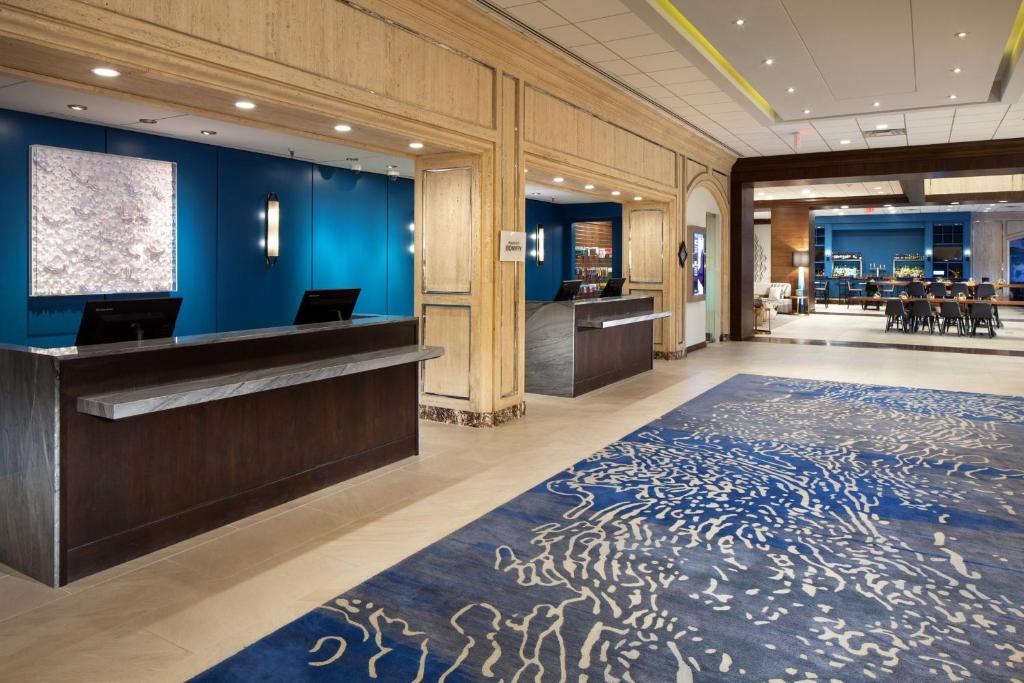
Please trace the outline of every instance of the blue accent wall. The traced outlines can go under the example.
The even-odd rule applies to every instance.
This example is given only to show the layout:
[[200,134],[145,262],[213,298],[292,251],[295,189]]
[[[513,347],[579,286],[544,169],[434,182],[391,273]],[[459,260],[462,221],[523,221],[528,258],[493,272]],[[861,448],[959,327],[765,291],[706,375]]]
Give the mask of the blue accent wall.
[[[556,204],[528,199],[526,203],[526,230],[528,235],[533,235],[540,224],[545,228],[545,263],[538,266],[534,257],[527,255],[525,280],[527,300],[551,300],[564,279],[573,279],[575,268],[574,254],[575,244],[572,224],[578,222],[611,220],[613,229],[613,276],[621,277],[622,250],[622,206],[617,203]],[[529,238],[530,249],[534,249],[535,241]]]
[[[5,208],[0,218],[0,313],[0,342],[41,346],[72,344],[86,297],[29,298],[29,145],[39,144],[176,162],[178,174],[178,291],[171,294],[184,297],[176,332],[184,335],[289,324],[302,293],[307,288],[362,287],[357,312],[411,315],[413,298],[413,255],[408,251],[414,235],[408,228],[413,219],[413,181],[390,181],[384,176],[315,165],[310,163],[135,132],[0,109],[0,201]],[[281,202],[281,256],[275,267],[266,266],[262,247],[264,206],[267,193],[276,192]]]

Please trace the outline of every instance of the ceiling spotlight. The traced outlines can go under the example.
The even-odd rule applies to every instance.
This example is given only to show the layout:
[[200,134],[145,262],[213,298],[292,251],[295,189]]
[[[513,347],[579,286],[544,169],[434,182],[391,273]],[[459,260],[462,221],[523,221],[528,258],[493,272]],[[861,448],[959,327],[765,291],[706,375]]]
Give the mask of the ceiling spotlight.
[[955,67],[951,69],[952,73],[957,74],[961,73],[962,69],[959,67]]
[[352,129],[350,125],[344,124],[338,124],[334,126],[334,130],[338,132],[345,133],[350,132]]
[[111,78],[119,76],[120,72],[112,68],[106,67],[97,67],[92,69],[92,72],[94,75],[106,78]]
[[745,24],[745,20],[741,18],[736,18],[733,23],[737,26],[742,26]]
[[796,89],[792,86],[787,88],[787,93],[791,93],[790,94],[794,93]]
[[873,107],[881,107],[883,103],[879,102],[872,102],[871,105]]
[[881,191],[882,189],[882,187],[880,186],[875,186],[873,189],[877,191]]
[[808,195],[812,192],[808,189],[803,189],[802,192],[803,195]]
[[958,205],[961,203],[958,201],[953,201],[952,200],[951,205]]
[[421,149],[424,147],[424,143],[420,142],[411,142],[408,146],[412,149]]
[[396,165],[388,164],[387,166],[386,175],[390,180],[395,181],[399,178],[400,174]]
[[840,209],[847,209],[850,207],[847,205],[841,205]]
[[892,208],[892,204],[885,204],[884,207],[887,208]]
[[842,139],[839,141],[840,145],[847,145],[851,144],[851,140],[847,139]]
[[217,135],[217,132],[212,130],[201,130],[201,135],[212,136]]
[[1001,199],[1003,200],[998,200],[998,203],[1007,203],[1008,201],[1009,200]]
[[241,101],[236,101],[234,106],[239,109],[246,110],[250,110],[254,109],[256,105],[252,102],[247,100],[239,100]]
[[643,197],[641,196],[634,196],[633,200],[638,202],[643,200]]
[[881,123],[875,125],[875,129],[878,130],[886,130],[889,128],[889,124]]
[[564,178],[562,177],[554,177],[552,181],[556,183],[560,183],[564,182]]
[[584,189],[588,190],[592,190],[596,187],[592,184],[588,184],[584,186]]
[[156,119],[148,118],[140,118],[138,123],[148,124],[153,125],[151,124],[155,124],[158,122]]
[[949,96],[948,94],[948,99],[953,100],[957,99],[957,95],[955,94],[950,94]]
[[959,38],[963,38],[967,37],[968,33],[964,31],[961,31],[954,34],[954,37]]
[[802,111],[804,112],[802,113],[806,115],[811,113],[811,110],[806,108]]
[[89,108],[87,106],[79,104],[68,104],[67,107],[72,110],[77,111],[85,111]]
[[774,64],[774,59],[772,58],[765,58],[762,63],[766,65],[770,66]]
[[613,191],[611,193],[612,196],[617,196],[621,195],[621,192],[617,190]]

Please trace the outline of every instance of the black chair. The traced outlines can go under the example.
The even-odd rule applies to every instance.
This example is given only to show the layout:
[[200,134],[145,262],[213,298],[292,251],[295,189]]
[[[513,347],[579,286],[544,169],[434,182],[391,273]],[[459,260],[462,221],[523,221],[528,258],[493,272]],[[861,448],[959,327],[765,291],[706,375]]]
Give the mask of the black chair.
[[926,294],[925,290],[925,286],[923,282],[919,280],[915,280],[908,283],[906,287],[906,291],[909,297],[914,298],[925,298]]
[[[847,306],[849,308],[850,298],[857,297],[863,297],[867,295],[866,288],[866,283],[851,279],[847,281]],[[862,307],[866,310],[866,305]]]
[[883,297],[887,298],[895,296],[895,285],[891,282],[882,282],[879,286],[879,291]]
[[970,297],[969,287],[966,282],[955,282],[952,284],[951,293],[952,297],[956,298],[963,294],[965,299]]
[[886,322],[885,333],[894,327],[905,332],[909,332],[908,318],[904,304],[902,300],[890,300],[886,302]]
[[945,284],[941,282],[933,282],[928,286],[928,291],[931,296],[935,298],[947,298],[947,289]]
[[827,309],[829,302],[829,284],[828,280],[821,281],[817,279],[814,283],[815,301],[824,303]]
[[910,316],[911,328],[916,334],[922,326],[927,326],[930,334],[934,334],[935,317],[932,312],[931,303],[925,300],[916,300],[911,302]]
[[946,334],[951,325],[955,325],[957,330],[958,336],[964,336],[967,332],[967,324],[961,309],[960,304],[955,301],[947,300],[940,303],[939,317],[940,315],[939,328],[940,334]]
[[976,303],[971,305],[969,313],[971,325],[971,337],[975,336],[979,326],[983,326],[987,328],[989,338],[995,337],[995,320],[993,316],[993,306],[989,303]]
[[[976,286],[975,299],[990,299],[996,295],[996,290],[994,284],[988,282],[984,282]],[[999,315],[998,306],[992,305],[991,306],[995,320],[998,327],[1003,327]]]

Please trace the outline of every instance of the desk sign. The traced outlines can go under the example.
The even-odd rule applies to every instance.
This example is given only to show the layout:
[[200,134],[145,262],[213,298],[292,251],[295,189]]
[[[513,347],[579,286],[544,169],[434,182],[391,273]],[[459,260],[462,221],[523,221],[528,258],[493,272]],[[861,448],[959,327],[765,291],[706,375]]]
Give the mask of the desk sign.
[[512,231],[502,230],[500,240],[500,261],[525,262],[526,246],[526,232]]

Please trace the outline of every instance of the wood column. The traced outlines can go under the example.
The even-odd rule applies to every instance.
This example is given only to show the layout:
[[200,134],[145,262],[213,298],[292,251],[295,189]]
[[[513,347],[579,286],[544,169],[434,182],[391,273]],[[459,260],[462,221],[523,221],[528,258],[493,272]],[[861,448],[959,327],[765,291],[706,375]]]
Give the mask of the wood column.
[[[809,250],[809,231],[810,209],[802,206],[781,205],[773,208],[771,214],[771,282],[789,282],[795,295],[798,281],[798,270],[793,264],[793,252]],[[805,290],[809,279],[814,273],[805,273]]]

